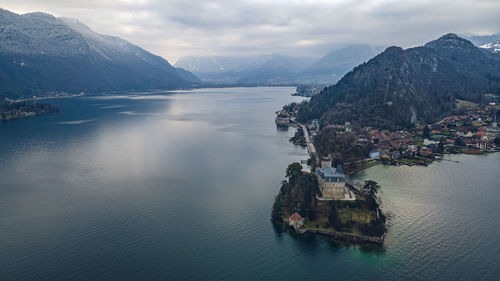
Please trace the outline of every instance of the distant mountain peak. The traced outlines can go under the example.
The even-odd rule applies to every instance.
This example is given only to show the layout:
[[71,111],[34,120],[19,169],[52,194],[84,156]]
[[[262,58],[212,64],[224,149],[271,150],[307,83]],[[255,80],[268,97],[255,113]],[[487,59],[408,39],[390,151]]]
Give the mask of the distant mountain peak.
[[385,49],[384,53],[389,54],[399,54],[403,52],[404,51],[403,48],[402,48],[398,46],[391,46]]
[[381,54],[354,69],[343,77],[339,82],[327,88],[302,107],[297,117],[301,121],[320,119],[323,124],[342,124],[346,121],[352,121],[378,128],[394,129],[411,126],[417,121],[428,123],[436,121],[442,116],[455,110],[455,98],[473,102],[480,102],[486,93],[500,94],[500,57],[496,54],[490,53],[476,47],[469,41],[452,34],[447,34],[421,47],[411,48],[404,50],[398,47],[389,47]]
[[38,17],[44,18],[57,19],[52,15],[47,13],[41,12],[33,12],[29,13],[23,14],[23,16],[27,16]]
[[465,39],[460,37],[456,34],[452,33],[448,33],[448,34],[442,36],[437,39],[427,43],[423,46],[430,48],[437,49],[463,48],[470,49],[474,49],[475,47],[473,43]]
[[438,37],[438,41],[440,39],[448,39],[459,38],[459,36],[457,34],[453,33],[450,33],[446,34],[442,36],[439,39]]
[[494,53],[500,53],[500,40],[499,40],[479,46],[481,48],[485,49]]

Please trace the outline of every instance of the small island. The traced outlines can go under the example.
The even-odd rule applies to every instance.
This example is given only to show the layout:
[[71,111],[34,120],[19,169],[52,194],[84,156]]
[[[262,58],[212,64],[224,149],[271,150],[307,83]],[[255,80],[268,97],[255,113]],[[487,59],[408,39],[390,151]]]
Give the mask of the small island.
[[362,243],[366,242],[382,244],[384,239],[384,234],[386,230],[385,223],[386,219],[379,207],[376,196],[379,186],[375,181],[366,181],[363,187],[356,188],[346,182],[341,164],[332,167],[331,160],[325,158],[322,162],[322,167],[317,169],[315,173],[304,172],[300,163],[291,163],[286,170],[286,176],[287,180],[283,181],[279,194],[276,196],[272,211],[272,221],[284,223],[300,234],[307,233],[319,234],[354,243]]

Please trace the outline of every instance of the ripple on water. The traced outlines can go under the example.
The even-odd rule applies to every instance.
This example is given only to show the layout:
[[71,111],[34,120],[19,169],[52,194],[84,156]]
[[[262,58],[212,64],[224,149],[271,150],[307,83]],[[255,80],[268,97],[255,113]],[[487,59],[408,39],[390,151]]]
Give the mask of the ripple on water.
[[[500,274],[500,217],[500,180],[500,154],[477,156],[454,155],[449,157],[460,162],[436,162],[427,167],[375,166],[352,178],[362,180],[373,179],[381,185],[379,196],[383,211],[389,215],[385,246],[345,246],[323,237],[293,235],[272,224],[269,219],[274,195],[278,192],[287,163],[304,159],[305,151],[288,143],[295,130],[277,131],[273,122],[275,110],[290,102],[300,100],[290,96],[293,88],[247,88],[243,89],[212,89],[187,93],[149,93],[146,99],[138,94],[79,99],[77,105],[70,99],[61,100],[61,112],[3,126],[0,150],[0,227],[0,277],[9,280],[157,280],[180,279],[211,280],[215,279],[308,280],[495,280]],[[73,122],[66,125],[77,125],[95,118],[91,126],[60,126],[57,122]],[[117,103],[125,108],[114,110],[100,110],[116,108]],[[154,116],[153,120],[146,120],[143,115]]]

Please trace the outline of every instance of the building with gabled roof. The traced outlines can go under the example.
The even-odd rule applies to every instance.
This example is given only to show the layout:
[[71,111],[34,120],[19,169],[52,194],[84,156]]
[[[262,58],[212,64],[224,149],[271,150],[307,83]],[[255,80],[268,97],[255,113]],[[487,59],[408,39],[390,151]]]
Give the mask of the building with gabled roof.
[[346,199],[346,193],[348,198],[352,197],[348,189],[345,184],[345,176],[341,165],[339,164],[336,168],[332,167],[324,167],[317,169],[316,173],[318,177],[319,181],[319,186],[323,199],[339,199],[337,200]]
[[289,218],[289,226],[291,226],[295,228],[296,229],[301,228],[304,224],[304,219],[301,215],[296,212],[294,212]]

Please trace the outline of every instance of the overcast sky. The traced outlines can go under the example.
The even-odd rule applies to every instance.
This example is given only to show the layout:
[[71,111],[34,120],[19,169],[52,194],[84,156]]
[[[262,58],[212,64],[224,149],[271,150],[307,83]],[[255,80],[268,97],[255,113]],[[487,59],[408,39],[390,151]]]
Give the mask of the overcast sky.
[[76,18],[97,32],[121,37],[167,59],[173,64],[180,56],[195,55],[247,55],[276,53],[303,56],[319,56],[334,48],[351,43],[367,43],[379,45],[396,45],[405,47],[420,45],[448,32],[487,34],[500,32],[500,0],[287,0],[224,0],[220,1],[190,0],[76,0],[69,1],[53,0],[0,0],[0,7],[19,14],[36,11],[41,11],[60,17]]

